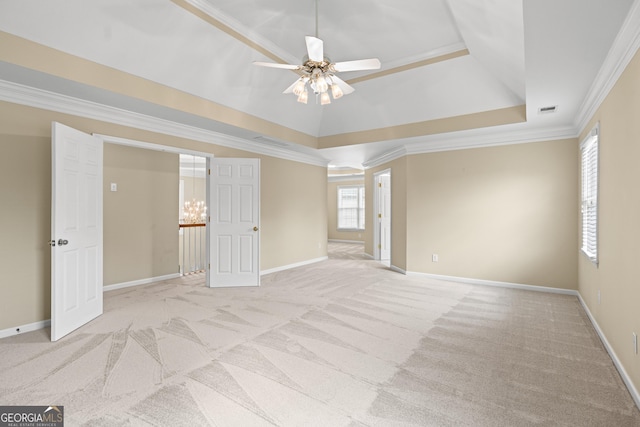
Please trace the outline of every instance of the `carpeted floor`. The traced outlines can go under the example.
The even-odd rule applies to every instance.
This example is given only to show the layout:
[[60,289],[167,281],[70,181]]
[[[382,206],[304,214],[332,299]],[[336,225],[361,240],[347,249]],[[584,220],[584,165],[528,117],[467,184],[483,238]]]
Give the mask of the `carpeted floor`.
[[592,426],[640,426],[640,415],[576,297],[470,285],[403,276],[361,256],[361,245],[330,244],[330,260],[262,277],[261,288],[208,289],[199,275],[105,293],[105,314],[56,343],[50,343],[48,329],[0,340],[0,405],[64,405],[66,425],[115,426],[140,425],[179,426],[238,426],[271,425],[300,426],[516,426],[539,425]]

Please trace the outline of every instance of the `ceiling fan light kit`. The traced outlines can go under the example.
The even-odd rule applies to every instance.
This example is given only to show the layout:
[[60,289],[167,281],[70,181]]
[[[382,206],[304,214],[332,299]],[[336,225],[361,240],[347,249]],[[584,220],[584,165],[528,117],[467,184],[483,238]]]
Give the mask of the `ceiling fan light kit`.
[[308,104],[309,89],[315,94],[321,105],[331,104],[329,89],[334,100],[340,99],[343,95],[352,93],[355,89],[334,74],[337,72],[375,70],[381,67],[380,61],[376,58],[333,63],[324,56],[323,41],[317,37],[317,0],[316,1],[316,37],[310,36],[305,37],[308,55],[304,59],[302,65],[298,65],[262,62],[256,61],[254,65],[292,70],[298,72],[302,76],[283,92],[284,94],[293,93],[299,103]]

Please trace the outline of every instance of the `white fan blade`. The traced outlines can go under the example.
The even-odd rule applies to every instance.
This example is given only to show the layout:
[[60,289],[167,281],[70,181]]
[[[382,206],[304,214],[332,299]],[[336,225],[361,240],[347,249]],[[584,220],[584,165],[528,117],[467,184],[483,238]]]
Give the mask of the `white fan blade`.
[[253,64],[255,65],[267,67],[284,69],[295,70],[299,69],[299,66],[295,65],[288,64],[272,63],[254,61]]
[[322,62],[324,59],[323,45],[323,41],[315,37],[310,36],[306,36],[305,38],[308,52],[308,56],[311,61],[318,62]]
[[376,58],[370,58],[372,59],[356,60],[352,61],[340,62],[335,63],[333,67],[336,71],[341,72],[352,71],[369,70],[380,69],[381,65],[380,61]]
[[334,75],[333,74],[330,78],[332,81],[332,83],[337,85],[342,91],[344,95],[350,94],[351,93],[355,91],[355,89],[351,86],[338,77]]

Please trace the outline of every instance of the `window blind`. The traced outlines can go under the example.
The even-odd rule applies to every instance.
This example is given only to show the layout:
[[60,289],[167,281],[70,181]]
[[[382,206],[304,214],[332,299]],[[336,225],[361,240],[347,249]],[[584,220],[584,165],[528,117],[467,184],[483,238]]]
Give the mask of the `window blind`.
[[364,230],[364,186],[340,186],[338,189],[338,229],[353,230]]
[[599,130],[597,125],[585,140],[581,143],[581,172],[582,176],[581,185],[582,234],[582,240],[581,249],[589,258],[594,263],[598,262],[598,188],[598,160]]

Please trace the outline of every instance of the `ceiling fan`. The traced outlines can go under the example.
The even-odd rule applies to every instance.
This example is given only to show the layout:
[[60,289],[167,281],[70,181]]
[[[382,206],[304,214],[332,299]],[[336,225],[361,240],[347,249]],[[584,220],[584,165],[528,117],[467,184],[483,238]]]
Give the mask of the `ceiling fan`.
[[261,66],[292,70],[297,72],[302,76],[284,91],[285,94],[292,93],[298,97],[297,101],[306,104],[308,100],[307,84],[314,94],[319,95],[321,104],[325,105],[331,103],[329,89],[334,100],[339,98],[346,94],[352,93],[355,89],[334,74],[338,72],[369,70],[379,69],[382,63],[376,58],[332,63],[324,54],[323,41],[317,37],[318,16],[316,0],[316,36],[305,36],[307,55],[303,59],[302,65],[298,65],[262,62],[256,61],[252,63]]

